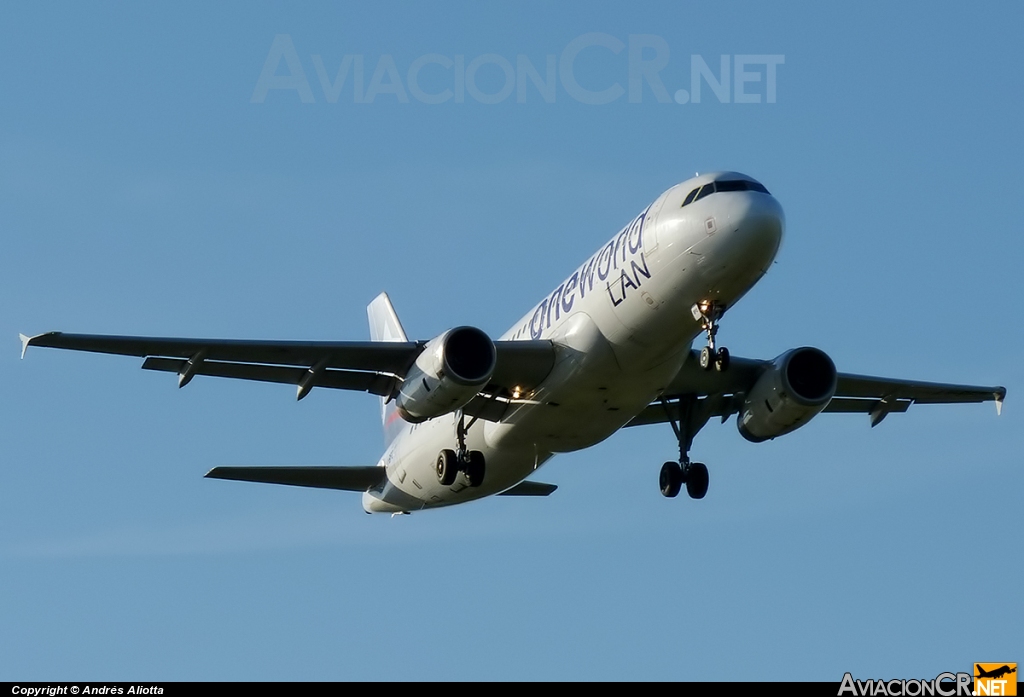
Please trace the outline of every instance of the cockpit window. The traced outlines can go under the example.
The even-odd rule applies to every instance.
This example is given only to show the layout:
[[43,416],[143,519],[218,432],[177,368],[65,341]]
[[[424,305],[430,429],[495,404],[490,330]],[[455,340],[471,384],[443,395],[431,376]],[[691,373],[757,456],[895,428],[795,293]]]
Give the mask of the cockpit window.
[[714,193],[715,193],[715,185],[713,182],[703,186],[697,195],[694,200],[696,201]]
[[715,183],[717,192],[725,192],[744,191],[748,189],[748,182],[741,180],[728,180],[726,181],[719,181]]
[[681,205],[683,207],[691,203],[714,193],[723,192],[750,191],[754,191],[770,195],[769,191],[761,184],[755,181],[743,180],[722,180],[710,183],[691,191],[686,197]]

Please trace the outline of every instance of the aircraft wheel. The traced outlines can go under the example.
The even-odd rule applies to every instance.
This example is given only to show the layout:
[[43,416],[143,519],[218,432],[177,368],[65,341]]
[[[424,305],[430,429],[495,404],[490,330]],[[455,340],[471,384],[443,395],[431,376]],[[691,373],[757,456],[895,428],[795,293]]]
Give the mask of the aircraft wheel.
[[730,355],[728,349],[724,347],[721,347],[716,351],[714,365],[716,371],[723,372],[728,369],[730,361]]
[[691,463],[686,474],[686,486],[688,495],[694,499],[702,499],[706,495],[709,484],[709,476],[707,468],[703,463]]
[[699,360],[700,367],[705,370],[710,370],[714,363],[714,355],[711,348],[706,346],[701,349]]
[[456,455],[454,451],[449,449],[445,449],[440,452],[436,463],[436,472],[438,480],[442,485],[449,486],[455,482],[458,471],[458,464]]
[[683,474],[682,469],[678,463],[674,462],[665,462],[661,469],[659,479],[660,489],[663,496],[669,498],[676,497],[680,491],[683,483]]
[[483,482],[485,474],[485,459],[484,454],[480,451],[470,451],[469,458],[465,471],[468,482],[471,487],[479,487]]

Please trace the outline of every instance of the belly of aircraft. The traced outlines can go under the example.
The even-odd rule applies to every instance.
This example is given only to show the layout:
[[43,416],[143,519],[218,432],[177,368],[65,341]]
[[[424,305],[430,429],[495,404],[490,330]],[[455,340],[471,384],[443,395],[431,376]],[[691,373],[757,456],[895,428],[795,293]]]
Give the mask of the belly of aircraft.
[[467,447],[485,453],[487,474],[482,486],[473,488],[460,481],[448,487],[439,483],[433,468],[440,450],[455,447],[455,414],[422,423],[406,436],[406,442],[388,470],[390,480],[382,492],[368,495],[377,502],[372,510],[409,511],[457,504],[498,493],[525,479],[553,454],[584,449],[606,440],[660,395],[678,371],[701,329],[690,313],[691,305],[709,297],[731,306],[763,275],[765,261],[755,254],[752,262],[722,247],[717,240],[709,240],[662,268],[662,278],[654,277],[648,287],[657,305],[637,292],[615,307],[615,322],[629,327],[626,334],[613,338],[601,327],[608,320],[591,306],[592,318],[584,311],[566,319],[562,330],[549,337],[569,348],[546,383],[527,403],[514,407],[499,423],[478,421],[468,432]]

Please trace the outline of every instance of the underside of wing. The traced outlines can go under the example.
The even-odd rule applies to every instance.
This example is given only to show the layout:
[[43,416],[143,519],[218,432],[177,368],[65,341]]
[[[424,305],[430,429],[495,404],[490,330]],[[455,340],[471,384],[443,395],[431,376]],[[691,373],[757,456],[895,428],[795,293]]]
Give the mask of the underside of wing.
[[[744,400],[767,371],[778,365],[785,354],[774,360],[732,358],[728,370],[722,371],[700,369],[696,351],[692,351],[682,368],[664,392],[664,398],[648,406],[626,425],[631,426],[682,421],[689,415],[697,414],[701,424],[709,418],[717,416],[724,420],[741,409]],[[979,386],[916,381],[840,373],[836,373],[835,392],[822,411],[832,413],[864,413],[870,416],[872,426],[877,425],[887,414],[906,412],[912,404],[949,404],[994,401],[999,411],[1007,390],[1000,386]]]
[[999,386],[979,386],[913,381],[840,373],[835,396],[839,398],[878,399],[884,398],[909,400],[915,403],[933,403],[940,404],[963,403],[978,403],[988,401],[1000,402],[1005,398],[1006,388]]
[[380,486],[386,479],[385,467],[376,466],[347,467],[333,466],[258,467],[257,467],[220,466],[210,470],[204,477],[215,479],[231,480],[364,492]]
[[852,412],[867,413],[870,417],[871,426],[876,426],[890,413],[905,413],[911,404],[945,404],[995,402],[999,414],[1007,391],[1003,386],[980,386],[914,381],[839,373],[837,379],[837,388],[834,396],[824,411],[835,413],[847,413]]
[[402,374],[415,358],[422,346],[414,342],[375,342],[371,341],[331,342],[322,341],[310,342],[255,340],[227,340],[72,334],[59,332],[51,332],[24,339],[27,345],[142,357],[155,357],[191,359],[199,355],[203,360],[310,367],[322,363],[328,368],[387,372],[395,374]]
[[497,495],[504,496],[543,497],[548,496],[557,489],[557,485],[539,482],[529,481],[524,481]]
[[723,371],[701,369],[697,352],[691,350],[678,373],[666,388],[662,399],[652,403],[626,424],[626,427],[689,421],[692,429],[699,430],[711,417],[721,417],[723,421],[738,411],[744,395],[772,362],[765,360],[731,357],[728,369]]
[[[52,332],[31,337],[22,336],[23,352],[33,346],[142,357],[144,369],[178,374],[178,386],[186,386],[196,375],[213,376],[294,385],[298,387],[297,396],[301,400],[315,387],[363,391],[389,398],[396,394],[403,379],[428,342],[406,341],[301,342],[283,341],[194,339],[74,334]],[[533,390],[550,372],[555,360],[555,349],[550,341],[496,341],[494,371],[488,383],[464,410],[469,415],[491,420],[499,420],[518,393]]]

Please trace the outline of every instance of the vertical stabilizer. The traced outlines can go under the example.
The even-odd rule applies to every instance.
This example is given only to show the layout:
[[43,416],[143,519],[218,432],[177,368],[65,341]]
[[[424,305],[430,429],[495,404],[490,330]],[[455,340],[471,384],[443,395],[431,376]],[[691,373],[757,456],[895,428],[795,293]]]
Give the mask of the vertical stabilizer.
[[[367,311],[371,340],[376,341],[402,342],[407,341],[407,336],[386,292],[381,292],[367,307]],[[395,402],[381,396],[381,415],[386,447],[390,444],[401,430],[405,422],[401,418],[397,411]]]
[[387,294],[382,291],[367,307],[367,311],[370,328],[371,341],[382,341],[403,342],[408,340],[404,330]]

